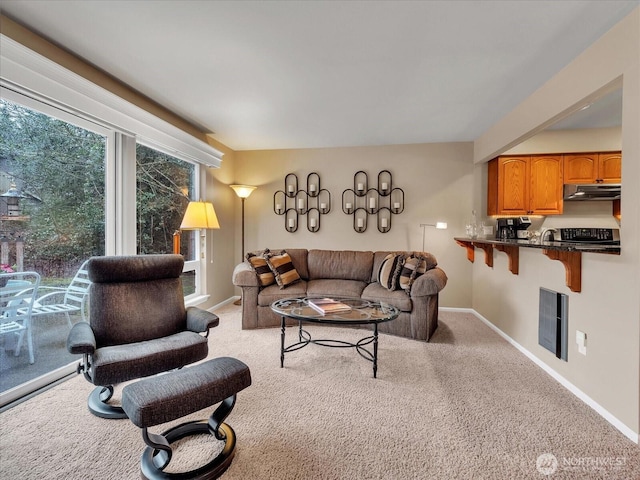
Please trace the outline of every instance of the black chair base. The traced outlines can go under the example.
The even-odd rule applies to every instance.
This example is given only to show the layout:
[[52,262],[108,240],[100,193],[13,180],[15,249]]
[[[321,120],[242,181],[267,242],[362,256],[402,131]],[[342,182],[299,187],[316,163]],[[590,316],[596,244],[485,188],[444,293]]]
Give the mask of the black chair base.
[[[213,413],[209,419],[184,423],[169,430],[160,435],[149,433],[145,427],[142,432],[144,440],[147,445],[141,457],[141,471],[142,477],[148,480],[187,479],[206,480],[219,478],[230,466],[235,453],[236,441],[235,433],[231,426],[223,422],[233,408],[235,401],[235,395],[224,400]],[[185,437],[200,434],[212,434],[219,440],[224,440],[224,446],[221,452],[204,465],[196,469],[186,472],[172,473],[164,472],[172,457],[172,452],[170,444]]]
[[[143,440],[147,446],[144,450],[140,461],[142,478],[149,480],[170,479],[215,479],[224,473],[231,464],[236,449],[236,436],[234,430],[224,422],[234,408],[237,393],[252,384],[249,367],[239,360],[228,357],[220,357],[177,371],[158,376],[140,380],[124,387],[122,393],[122,405],[130,420],[141,429]],[[171,443],[188,436],[198,434],[213,435],[216,439],[223,442],[221,451],[204,465],[188,472],[170,473],[166,471],[174,453]],[[217,405],[208,420],[183,423],[160,434],[150,432],[149,428],[175,420],[213,405]],[[203,458],[198,464],[206,463],[208,458]]]
[[129,418],[122,408],[123,407],[112,405],[107,403],[112,396],[114,390],[113,386],[98,386],[90,393],[88,400],[88,408],[91,413],[99,417],[109,419],[124,419]]

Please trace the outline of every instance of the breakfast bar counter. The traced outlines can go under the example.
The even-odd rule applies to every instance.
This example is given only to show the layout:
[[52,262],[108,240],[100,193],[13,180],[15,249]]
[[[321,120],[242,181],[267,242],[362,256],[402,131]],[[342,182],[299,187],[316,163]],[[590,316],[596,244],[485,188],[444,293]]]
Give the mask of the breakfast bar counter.
[[475,262],[475,248],[481,248],[485,253],[485,264],[493,268],[493,249],[506,253],[509,259],[509,270],[516,276],[519,272],[519,248],[530,248],[541,249],[543,254],[551,259],[560,261],[564,264],[566,272],[566,283],[570,290],[576,292],[581,292],[581,257],[583,252],[590,253],[620,255],[620,245],[601,243],[544,242],[536,242],[524,239],[494,239],[458,237],[453,238],[458,244],[466,249],[468,261]]
[[533,248],[548,250],[575,251],[593,253],[620,254],[620,245],[603,243],[556,242],[552,241],[538,242],[525,239],[494,239],[459,237],[454,238],[458,242],[471,242],[477,244],[483,243],[484,244],[512,246],[518,247]]

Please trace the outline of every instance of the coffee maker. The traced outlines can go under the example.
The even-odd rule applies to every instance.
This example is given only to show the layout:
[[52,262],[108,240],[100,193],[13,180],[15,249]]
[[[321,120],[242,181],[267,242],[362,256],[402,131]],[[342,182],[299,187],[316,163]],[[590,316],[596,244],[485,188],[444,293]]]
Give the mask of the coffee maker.
[[498,218],[497,220],[496,239],[501,240],[511,239],[528,238],[527,232],[526,231],[532,223],[528,217],[507,217],[505,218]]

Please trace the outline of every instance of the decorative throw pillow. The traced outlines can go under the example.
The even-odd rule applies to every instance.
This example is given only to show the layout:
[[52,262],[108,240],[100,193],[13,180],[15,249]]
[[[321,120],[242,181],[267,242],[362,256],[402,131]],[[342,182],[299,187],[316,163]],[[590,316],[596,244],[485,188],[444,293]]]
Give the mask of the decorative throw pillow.
[[425,273],[427,269],[427,260],[421,256],[412,255],[406,259],[401,271],[399,281],[400,287],[408,294],[410,294],[410,289],[416,278],[417,278]]
[[265,256],[267,263],[274,275],[277,283],[281,290],[301,280],[301,278],[293,265],[291,258],[287,252],[283,251],[279,254],[270,254]]
[[255,271],[261,286],[265,287],[276,283],[275,276],[268,264],[264,255],[268,255],[269,251],[267,248],[260,256],[253,253],[247,253],[246,258],[248,262]]
[[385,257],[380,266],[378,273],[378,282],[389,291],[397,290],[399,287],[398,279],[404,262],[404,255],[398,254],[390,254]]

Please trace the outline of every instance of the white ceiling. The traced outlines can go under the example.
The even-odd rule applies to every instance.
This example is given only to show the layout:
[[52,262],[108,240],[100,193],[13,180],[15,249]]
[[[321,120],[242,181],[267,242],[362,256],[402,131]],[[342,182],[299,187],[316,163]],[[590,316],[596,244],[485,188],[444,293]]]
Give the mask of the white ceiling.
[[640,0],[389,1],[210,1],[130,0],[124,1],[2,0],[2,13],[71,51],[213,134],[214,138],[235,150],[273,149],[473,141],[619,21],[640,4]]

